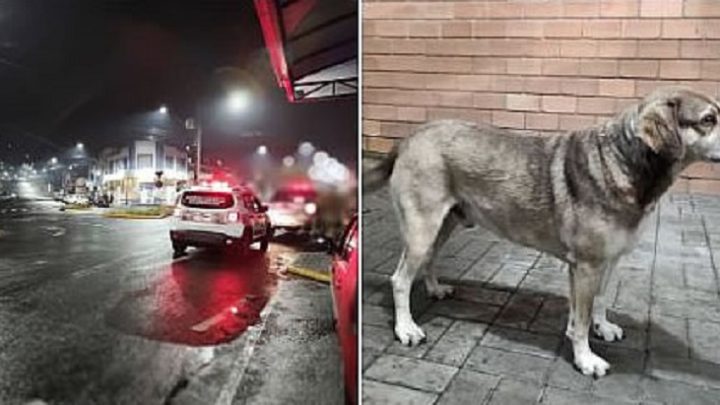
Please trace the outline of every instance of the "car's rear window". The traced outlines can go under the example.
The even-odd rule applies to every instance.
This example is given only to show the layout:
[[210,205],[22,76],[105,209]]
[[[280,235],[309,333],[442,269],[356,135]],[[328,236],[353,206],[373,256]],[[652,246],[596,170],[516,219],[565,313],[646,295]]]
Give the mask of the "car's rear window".
[[278,202],[289,202],[300,203],[313,202],[317,199],[317,195],[315,191],[311,189],[307,190],[301,189],[279,189],[274,195],[271,201]]
[[212,209],[224,209],[232,207],[234,203],[233,197],[230,193],[193,191],[184,193],[182,197],[182,205],[193,208]]

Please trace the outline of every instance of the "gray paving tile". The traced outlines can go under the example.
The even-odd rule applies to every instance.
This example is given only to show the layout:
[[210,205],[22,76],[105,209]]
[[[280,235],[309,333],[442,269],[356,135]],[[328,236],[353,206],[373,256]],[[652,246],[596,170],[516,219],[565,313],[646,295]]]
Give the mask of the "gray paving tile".
[[512,268],[507,266],[504,266],[488,281],[492,284],[497,287],[514,289],[518,287],[520,283],[524,278],[527,274],[528,270],[524,265],[521,269],[516,268]]
[[604,347],[597,347],[594,349],[596,353],[610,363],[611,367],[609,374],[602,378],[592,381],[591,392],[595,395],[620,401],[636,402],[640,400],[641,395],[640,382],[642,374],[645,357],[644,351],[630,350],[621,347],[608,345]]
[[392,310],[388,308],[375,305],[364,304],[362,308],[362,320],[363,324],[370,325],[385,327],[392,327],[394,318]]
[[496,327],[491,327],[485,335],[481,342],[481,345],[513,352],[524,353],[554,359],[562,341],[562,337],[555,335],[543,334],[512,329]]
[[543,381],[547,372],[552,364],[552,360],[547,358],[526,354],[510,352],[482,346],[478,346],[473,351],[467,360],[465,367],[474,370],[491,374],[500,375],[509,375],[524,380],[535,382],[539,384]]
[[479,322],[488,323],[493,320],[500,309],[500,307],[484,304],[479,304],[472,302],[462,301],[454,298],[441,300],[432,305],[428,310],[429,312],[451,318]]
[[479,342],[487,329],[488,325],[481,323],[462,321],[455,321],[445,333],[428,352],[425,357],[428,360],[454,366],[461,366],[474,348]]
[[499,383],[501,377],[467,370],[461,370],[455,376],[447,389],[442,395],[436,405],[459,405],[475,403],[484,403],[490,396],[493,390]]
[[480,283],[472,283],[465,281],[458,281],[453,283],[452,283],[455,287],[454,298],[463,301],[472,302],[480,304],[488,304],[496,306],[502,306],[508,301],[512,293],[508,291],[484,288]]
[[523,405],[536,404],[542,394],[542,387],[538,384],[526,381],[521,381],[506,377],[501,380],[488,403],[490,405]]
[[455,367],[433,363],[428,361],[387,354],[381,356],[365,371],[365,377],[391,384],[395,384],[430,392],[443,392],[458,369]]
[[527,329],[530,323],[538,312],[543,301],[543,297],[536,294],[530,294],[519,292],[514,294],[502,310],[495,322],[498,325],[522,329]]
[[687,324],[686,319],[663,316],[653,316],[650,326],[649,350],[654,356],[687,358],[689,355],[689,349],[687,337]]
[[720,391],[696,387],[676,382],[663,380],[658,380],[650,378],[645,378],[641,383],[642,395],[644,400],[654,401],[665,404],[678,405],[685,405],[689,404],[696,405],[716,405],[719,403],[718,398],[720,398]]
[[569,343],[563,346],[563,355],[557,358],[552,365],[547,382],[549,386],[557,387],[578,392],[584,392],[589,391],[592,385],[592,380],[578,371],[575,367],[573,363],[572,351]]
[[564,335],[566,329],[569,309],[567,298],[556,298],[544,299],[537,315],[528,328],[530,331]]
[[363,335],[362,342],[363,351],[370,351],[381,352],[391,345],[395,339],[393,330],[387,326],[383,327],[372,325],[363,325],[362,332]]
[[720,323],[705,322],[694,320],[689,320],[688,323],[689,330],[688,331],[692,358],[710,362],[720,364]]
[[581,393],[550,387],[545,392],[542,400],[540,403],[544,404],[559,405],[575,405],[582,404],[605,405],[629,404],[638,403],[631,401],[625,401],[618,398],[612,399],[600,397],[589,393]]
[[716,389],[720,389],[720,365],[701,361],[683,358],[661,357],[651,355],[645,373],[649,376],[663,380],[675,381],[699,387],[707,387]]
[[438,395],[411,389],[395,385],[392,385],[365,379],[362,385],[362,403],[366,405],[433,405],[437,399]]

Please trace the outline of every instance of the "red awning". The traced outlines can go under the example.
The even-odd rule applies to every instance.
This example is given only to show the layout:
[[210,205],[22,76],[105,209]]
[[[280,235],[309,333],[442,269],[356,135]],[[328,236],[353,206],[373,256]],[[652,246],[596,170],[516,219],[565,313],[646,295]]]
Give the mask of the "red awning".
[[358,49],[357,26],[357,0],[255,0],[255,5],[271,63],[279,85],[284,90],[289,101],[293,102],[350,96],[357,95],[357,59]]

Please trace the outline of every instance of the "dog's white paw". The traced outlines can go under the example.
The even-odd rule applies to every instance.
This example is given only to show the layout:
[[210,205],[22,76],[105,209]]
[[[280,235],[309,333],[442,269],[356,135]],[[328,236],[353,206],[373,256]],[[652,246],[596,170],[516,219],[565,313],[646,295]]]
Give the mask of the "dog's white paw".
[[454,290],[452,286],[448,285],[441,284],[437,284],[437,286],[429,288],[427,292],[430,297],[440,300],[449,297],[453,294]]
[[577,357],[576,355],[574,360],[575,364],[582,373],[589,376],[601,377],[605,375],[610,367],[609,363],[600,357],[589,351]]
[[610,342],[622,340],[624,336],[623,329],[619,326],[606,320],[601,322],[593,322],[593,330],[596,336],[603,339],[607,342]]
[[396,323],[395,329],[395,333],[397,337],[403,345],[408,346],[415,346],[419,344],[425,340],[425,334],[421,328],[416,324],[411,321],[409,322],[400,322]]

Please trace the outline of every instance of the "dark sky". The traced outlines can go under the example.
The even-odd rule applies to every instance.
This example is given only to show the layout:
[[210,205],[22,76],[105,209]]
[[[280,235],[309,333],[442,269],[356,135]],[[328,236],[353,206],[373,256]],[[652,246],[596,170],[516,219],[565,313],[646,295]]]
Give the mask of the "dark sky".
[[[154,112],[162,104],[166,104],[178,119],[193,115],[197,105],[202,106],[207,153],[231,160],[261,143],[280,149],[294,146],[299,140],[308,140],[345,160],[354,160],[356,153],[357,115],[356,98],[303,104],[287,103],[272,74],[252,0],[202,1],[132,1],[0,0],[0,155],[0,159],[16,159],[26,153],[45,158],[82,140],[92,151],[155,128],[162,134],[182,131]],[[252,97],[251,109],[240,115],[227,115],[216,105],[228,91],[236,88],[246,89]],[[249,131],[259,131],[263,137],[241,138]]]

